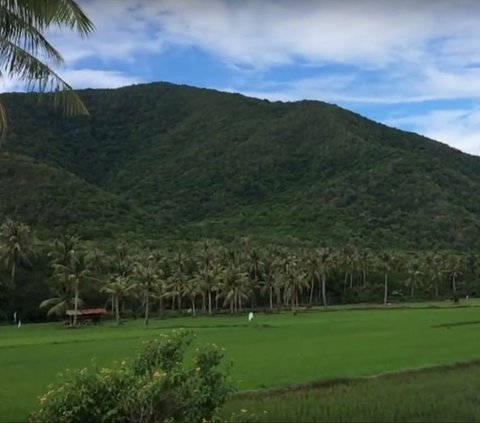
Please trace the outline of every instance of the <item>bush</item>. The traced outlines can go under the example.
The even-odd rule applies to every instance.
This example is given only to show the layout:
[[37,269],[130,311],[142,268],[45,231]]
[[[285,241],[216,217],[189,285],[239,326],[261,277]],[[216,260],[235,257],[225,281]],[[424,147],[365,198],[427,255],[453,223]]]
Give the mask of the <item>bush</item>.
[[175,331],[170,335],[162,335],[157,339],[146,342],[137,356],[129,363],[123,362],[113,368],[99,368],[94,364],[90,367],[60,375],[62,381],[55,386],[50,385],[48,393],[40,397],[40,409],[31,415],[30,422],[35,423],[53,422],[64,423],[100,422],[104,423],[151,422],[210,422],[219,420],[218,412],[232,390],[228,378],[228,371],[219,368],[224,352],[214,345],[205,345],[196,350],[190,366],[185,363],[184,356],[193,339],[191,332]]

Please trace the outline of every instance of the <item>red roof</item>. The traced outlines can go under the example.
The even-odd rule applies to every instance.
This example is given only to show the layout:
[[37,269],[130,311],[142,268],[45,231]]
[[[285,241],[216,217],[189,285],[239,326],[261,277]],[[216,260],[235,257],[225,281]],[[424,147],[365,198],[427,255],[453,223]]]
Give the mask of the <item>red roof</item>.
[[[78,310],[76,314],[79,315],[90,315],[107,314],[107,312],[105,308],[88,308],[90,309],[86,309]],[[67,315],[71,316],[75,314],[74,310],[67,310],[66,313]]]
[[81,312],[83,315],[88,314],[105,314],[108,312],[104,309],[106,308],[90,308],[88,309],[82,309]]

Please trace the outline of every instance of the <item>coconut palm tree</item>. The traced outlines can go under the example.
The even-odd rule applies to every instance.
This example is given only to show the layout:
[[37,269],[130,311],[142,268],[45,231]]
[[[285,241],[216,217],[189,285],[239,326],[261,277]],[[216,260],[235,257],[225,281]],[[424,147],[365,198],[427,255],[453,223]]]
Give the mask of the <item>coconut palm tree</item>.
[[293,312],[299,307],[299,300],[303,292],[309,285],[306,273],[302,271],[299,265],[299,261],[297,257],[291,254],[286,260],[284,266],[283,265],[284,270],[281,275],[281,281],[283,288],[283,293],[286,306],[290,305]]
[[57,264],[61,264],[66,265],[71,261],[71,256],[74,252],[79,246],[80,242],[79,238],[75,236],[63,235],[62,237],[54,241],[51,249],[47,255],[52,259],[52,263]]
[[68,263],[53,263],[54,271],[54,277],[58,279],[60,283],[67,282],[71,286],[74,293],[74,311],[73,326],[77,326],[77,319],[78,309],[80,304],[79,297],[80,286],[91,277],[90,268],[87,255],[81,248],[71,250],[69,257]]
[[221,281],[220,288],[224,301],[224,306],[228,303],[230,306],[230,311],[232,314],[242,310],[242,300],[248,299],[249,293],[249,288],[250,288],[248,275],[241,267],[231,262],[226,268],[224,268],[221,274]]
[[317,261],[321,284],[320,288],[321,296],[323,300],[323,304],[325,308],[327,308],[326,285],[326,280],[328,273],[332,270],[333,266],[333,255],[331,250],[327,247],[328,248],[322,248],[317,251],[317,255],[318,259]]
[[88,260],[90,264],[92,271],[96,273],[96,274],[100,274],[106,272],[108,265],[106,256],[104,252],[96,247],[88,249],[87,254]]
[[217,288],[218,283],[220,276],[221,270],[220,263],[212,262],[208,265],[200,265],[196,272],[194,276],[198,283],[201,288],[202,293],[206,292],[208,299],[208,314],[212,316],[212,294]]
[[107,293],[112,297],[113,307],[115,311],[116,320],[117,324],[121,324],[120,308],[119,304],[128,294],[134,287],[129,277],[122,275],[117,275],[112,277],[110,281],[105,284],[101,289],[101,291]]
[[264,268],[265,266],[260,251],[256,247],[252,245],[248,239],[244,239],[242,242],[243,254],[245,269],[248,275],[250,283],[251,303],[252,310],[255,306],[256,293],[260,286],[263,279]]
[[[55,296],[42,301],[39,307],[41,309],[48,308],[47,314],[48,316],[55,315],[59,316],[63,316],[67,310],[74,307],[75,301],[75,294],[70,284],[64,280],[58,280],[57,278],[55,285],[54,292]],[[78,305],[82,306],[83,302],[82,298],[77,298]]]
[[139,261],[134,264],[132,279],[143,300],[145,315],[145,325],[149,325],[150,299],[154,289],[159,280],[157,264],[151,257],[147,256],[148,257],[139,257]]
[[367,283],[367,278],[368,270],[371,264],[372,256],[372,252],[368,249],[362,249],[358,255],[358,259],[362,274],[362,281],[363,287],[365,287]]
[[174,257],[172,263],[172,271],[170,276],[166,282],[166,287],[164,295],[167,298],[171,298],[172,302],[172,311],[175,311],[175,301],[177,301],[177,306],[180,313],[182,309],[182,297],[185,285],[186,285],[190,277],[190,261],[187,256],[181,253],[177,253]]
[[[310,288],[309,301],[308,303],[311,307],[313,300],[314,289],[317,284],[321,284],[321,277],[319,272],[318,257],[316,252],[308,252],[305,256],[303,265],[305,270],[307,279],[309,283]],[[321,288],[319,291],[319,295],[321,295]]]
[[273,296],[275,293],[278,299],[279,296],[279,286],[276,281],[276,277],[278,264],[276,254],[276,250],[271,245],[266,251],[263,258],[263,279],[262,279],[260,291],[263,296],[268,294],[269,306],[270,310],[273,311]]
[[383,302],[386,306],[388,299],[388,280],[389,274],[394,268],[395,262],[395,258],[389,251],[385,251],[377,257],[377,266],[380,272],[382,272],[384,276],[384,300]]
[[461,257],[453,255],[448,257],[445,264],[446,266],[446,271],[452,283],[452,293],[455,298],[457,294],[457,283],[463,272],[463,265]]
[[[2,63],[2,76],[17,79],[26,84],[28,90],[36,90],[42,92],[48,90],[55,91],[54,104],[63,108],[66,113],[71,115],[88,113],[86,107],[72,89],[52,68],[63,64],[63,59],[61,55],[45,37],[45,32],[54,27],[63,27],[74,31],[82,37],[88,35],[93,29],[93,25],[74,0],[0,0],[0,59]],[[7,126],[7,114],[4,104],[0,101],[0,148],[5,138]]]
[[0,226],[0,259],[10,272],[10,275],[12,286],[15,287],[15,275],[18,266],[24,264],[30,264],[30,258],[34,255],[32,234],[30,229],[27,225],[8,219]]
[[353,276],[355,264],[355,258],[356,252],[355,248],[351,245],[346,245],[343,249],[341,253],[341,260],[343,265],[344,273],[344,295],[346,295],[347,289],[347,284],[348,278],[350,281],[350,289],[353,285]]
[[202,287],[200,279],[193,277],[187,282],[183,288],[182,294],[190,298],[191,304],[192,316],[195,317],[196,315],[196,308],[195,304],[196,299],[202,292]]
[[407,273],[407,277],[405,281],[405,285],[410,288],[410,297],[414,297],[414,291],[419,285],[421,281],[421,277],[425,274],[420,269],[420,264],[419,259],[416,257],[409,261],[408,266]]

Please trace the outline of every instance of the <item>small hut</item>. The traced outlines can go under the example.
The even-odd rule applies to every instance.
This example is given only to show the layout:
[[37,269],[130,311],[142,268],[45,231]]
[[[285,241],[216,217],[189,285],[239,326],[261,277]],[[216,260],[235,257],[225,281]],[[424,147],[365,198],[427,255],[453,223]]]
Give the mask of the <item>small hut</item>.
[[75,310],[67,310],[66,315],[68,316],[70,325],[72,325],[75,314],[77,315],[77,322],[84,325],[91,324],[100,324],[103,315],[107,314],[106,308],[86,308],[88,309],[77,310],[75,313]]

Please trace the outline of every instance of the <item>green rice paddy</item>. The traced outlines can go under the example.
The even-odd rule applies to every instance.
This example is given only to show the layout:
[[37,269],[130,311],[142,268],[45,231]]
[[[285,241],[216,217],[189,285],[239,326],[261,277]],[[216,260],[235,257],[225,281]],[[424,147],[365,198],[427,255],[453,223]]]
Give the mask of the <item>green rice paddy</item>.
[[[127,358],[140,347],[141,341],[163,332],[182,327],[191,329],[197,334],[197,342],[213,342],[226,349],[227,360],[233,359],[232,377],[239,391],[251,391],[340,378],[355,378],[410,369],[472,361],[480,358],[480,306],[469,307],[343,310],[324,312],[287,313],[267,315],[256,314],[253,324],[248,323],[247,316],[185,317],[153,320],[147,328],[141,320],[129,321],[118,327],[112,323],[72,330],[66,328],[59,324],[28,324],[18,328],[11,326],[0,326],[0,422],[24,421],[38,403],[37,398],[56,377],[60,371],[87,366],[92,358],[104,365]],[[373,393],[356,403],[349,396],[377,389],[379,381],[367,381],[363,388],[355,384],[325,388],[319,396],[316,389],[289,393],[295,404],[303,404],[304,410],[334,409],[333,403],[343,396],[347,403],[358,404],[350,411],[354,414],[368,405],[368,398],[380,398]],[[451,374],[457,385],[467,387],[458,372],[467,372],[463,369],[421,375],[418,383],[410,378],[410,401],[417,401],[420,407],[418,392],[427,392],[430,396],[443,385],[436,379]],[[265,403],[265,397],[233,400],[226,406],[244,408],[248,402],[250,409],[263,412],[268,405],[280,413],[286,401],[277,394]],[[287,419],[291,407],[275,417],[273,411],[263,419]],[[317,412],[317,420],[331,420],[333,415]],[[314,421],[315,411],[310,411],[301,420]],[[431,390],[421,391],[421,386],[431,386]],[[389,381],[392,389],[401,385]],[[382,392],[387,396],[388,389],[382,387]],[[318,397],[329,406],[323,407]],[[480,370],[476,368],[476,374],[480,377]]]

